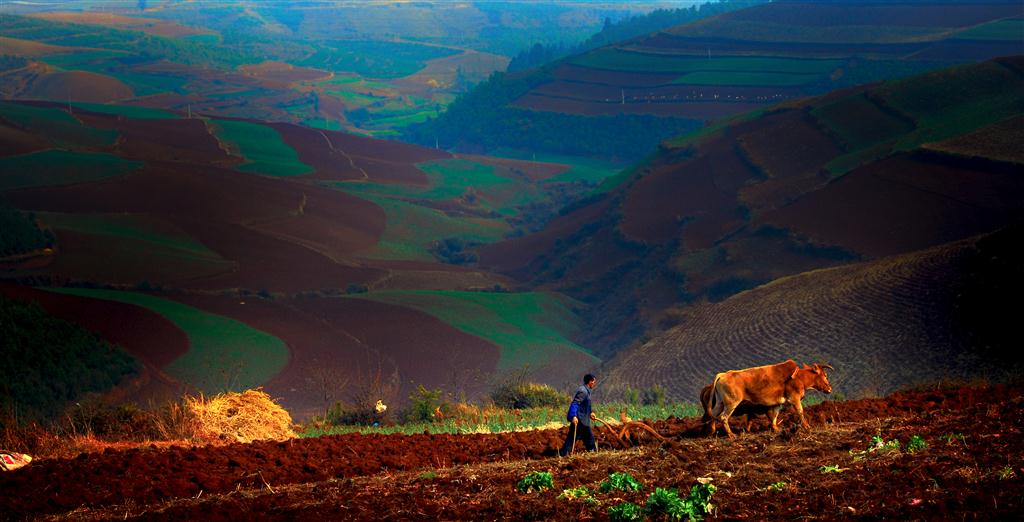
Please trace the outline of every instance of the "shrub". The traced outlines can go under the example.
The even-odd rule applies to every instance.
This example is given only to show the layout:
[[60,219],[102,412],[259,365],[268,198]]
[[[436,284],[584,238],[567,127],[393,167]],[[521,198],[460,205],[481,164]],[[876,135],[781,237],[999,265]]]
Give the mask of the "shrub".
[[643,391],[642,398],[642,403],[645,405],[649,405],[664,406],[666,403],[666,390],[661,386],[656,384],[649,388]]
[[639,521],[644,519],[644,510],[639,506],[629,502],[625,502],[609,508],[608,513],[610,521],[615,522],[620,522]]
[[605,493],[618,490],[621,491],[640,491],[644,487],[633,477],[629,473],[612,472],[606,480],[602,482],[599,488],[600,492]]
[[566,397],[548,385],[524,382],[526,383],[508,383],[498,386],[491,394],[491,399],[497,406],[510,409],[519,409],[562,406],[566,401]]
[[410,404],[406,410],[404,417],[407,422],[421,422],[433,420],[434,413],[439,407],[444,411],[450,410],[450,406],[441,399],[442,393],[441,389],[430,390],[426,389],[423,385],[419,385],[416,390],[409,395]]
[[545,489],[550,489],[554,487],[552,474],[549,472],[539,472],[535,471],[529,473],[517,483],[517,488],[520,492],[529,493],[535,491],[539,492]]

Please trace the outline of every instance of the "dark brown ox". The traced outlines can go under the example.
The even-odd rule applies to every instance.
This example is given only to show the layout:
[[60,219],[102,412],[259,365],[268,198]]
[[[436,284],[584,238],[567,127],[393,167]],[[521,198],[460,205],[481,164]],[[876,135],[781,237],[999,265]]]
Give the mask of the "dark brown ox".
[[832,369],[830,365],[799,366],[792,359],[781,363],[740,370],[729,371],[717,374],[713,383],[714,405],[712,412],[711,433],[716,430],[716,421],[722,422],[729,437],[734,437],[728,422],[729,418],[741,403],[748,400],[752,405],[767,407],[773,431],[779,431],[777,420],[780,410],[788,403],[793,405],[800,417],[800,422],[803,427],[809,426],[805,418],[801,401],[809,387],[827,393],[832,393],[825,369]]
[[[772,407],[751,404],[749,401],[742,401],[733,412],[730,418],[741,416],[745,416],[746,420],[744,427],[745,431],[749,432],[753,423],[754,417],[762,415],[767,417]],[[712,423],[713,419],[712,410],[715,404],[713,391],[714,389],[713,384],[709,384],[702,388],[700,396],[700,402],[704,410],[702,421],[708,434],[714,435],[715,424]]]

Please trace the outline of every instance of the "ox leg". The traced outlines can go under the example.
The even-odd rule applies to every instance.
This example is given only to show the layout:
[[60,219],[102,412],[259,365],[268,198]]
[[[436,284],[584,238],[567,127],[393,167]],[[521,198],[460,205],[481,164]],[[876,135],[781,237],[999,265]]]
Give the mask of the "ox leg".
[[729,438],[735,438],[735,435],[732,431],[729,423],[729,419],[732,414],[736,408],[738,404],[733,404],[725,407],[721,413],[722,414],[716,417],[721,421]]
[[798,414],[800,419],[800,423],[803,428],[809,428],[809,424],[806,419],[804,413],[801,401],[798,400],[793,402],[795,408]]
[[768,415],[771,421],[771,429],[775,432],[781,431],[778,425],[778,417],[781,410],[783,406],[779,405],[768,410]]

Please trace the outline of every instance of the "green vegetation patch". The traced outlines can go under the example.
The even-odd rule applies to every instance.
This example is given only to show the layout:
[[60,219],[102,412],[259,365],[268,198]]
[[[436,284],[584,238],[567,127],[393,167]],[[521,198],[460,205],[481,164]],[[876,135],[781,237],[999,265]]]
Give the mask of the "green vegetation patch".
[[113,145],[119,134],[113,130],[98,129],[85,125],[64,109],[49,107],[39,107],[16,103],[6,102],[0,102],[0,117],[37,135],[44,136],[56,144],[64,146],[99,147]]
[[136,305],[153,311],[168,319],[187,334],[190,350],[163,369],[182,382],[195,386],[208,395],[226,390],[244,390],[264,384],[284,368],[289,358],[288,348],[282,340],[238,321],[172,301],[134,292],[98,289],[72,288],[55,288],[49,290],[60,293],[102,299]]
[[503,220],[495,219],[460,217],[453,217],[440,210],[395,198],[352,192],[362,198],[374,202],[384,210],[386,217],[386,228],[377,245],[370,249],[360,252],[361,256],[373,259],[394,259],[432,261],[436,260],[430,252],[431,245],[446,238],[456,238],[470,242],[490,243],[501,239],[511,230]]
[[77,102],[73,106],[93,112],[123,116],[130,119],[176,119],[180,117],[176,114],[165,110],[146,107],[106,104]]
[[218,138],[247,160],[247,162],[237,167],[239,171],[282,177],[295,176],[309,173],[313,171],[312,167],[300,161],[297,152],[285,143],[279,132],[269,126],[249,122],[229,120],[213,120],[214,132]]
[[1014,41],[1019,43],[1024,35],[1024,19],[1020,18],[999,20],[976,26],[956,34],[952,37],[958,39],[983,40],[999,40]]
[[90,153],[59,150],[48,150],[15,156],[0,158],[0,190],[31,187],[50,186],[89,182],[122,176],[143,165],[143,162],[124,159],[107,153]]
[[385,291],[369,293],[359,297],[417,309],[434,316],[457,329],[496,344],[501,350],[498,366],[499,371],[522,367],[539,368],[557,360],[559,352],[573,351],[585,354],[597,361],[586,349],[570,341],[578,326],[579,319],[571,307],[568,298],[542,292],[515,293],[465,292],[453,291]]
[[124,377],[138,371],[139,364],[121,348],[104,341],[77,325],[51,316],[36,303],[30,304],[0,296],[0,353],[4,353],[4,364],[9,370],[4,376],[0,398],[0,407],[5,411],[15,411],[23,420],[43,420],[60,414],[67,403],[88,392],[103,392],[113,387]]
[[390,79],[411,75],[424,67],[427,61],[461,53],[457,50],[418,44],[398,42],[350,40],[352,41],[332,41],[322,42],[312,56],[294,63],[298,65],[339,72],[353,72],[365,77]]

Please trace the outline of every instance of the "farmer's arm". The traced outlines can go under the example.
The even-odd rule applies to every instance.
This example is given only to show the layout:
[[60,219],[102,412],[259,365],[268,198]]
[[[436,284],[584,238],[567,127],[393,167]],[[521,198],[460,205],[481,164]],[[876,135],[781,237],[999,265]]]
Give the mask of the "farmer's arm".
[[578,423],[577,413],[579,408],[582,403],[586,398],[586,393],[583,389],[579,389],[575,394],[569,409],[569,416],[574,424]]

